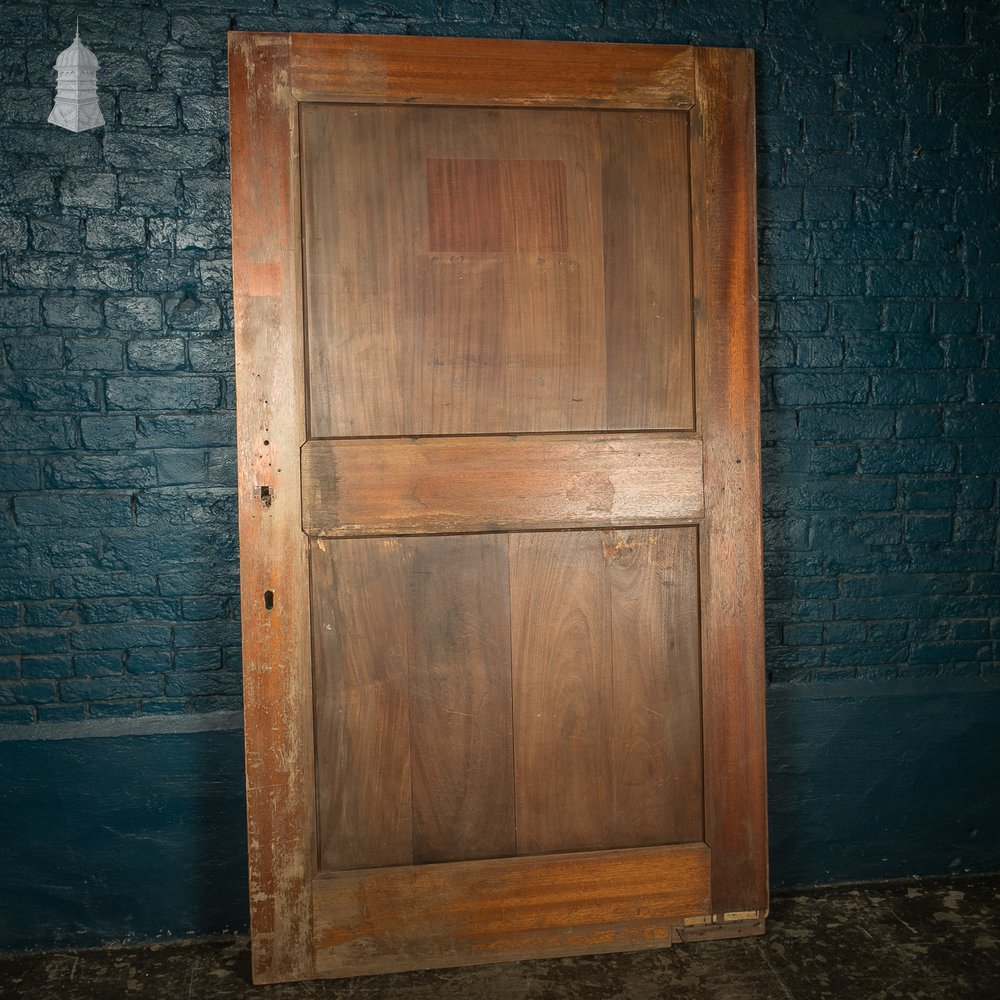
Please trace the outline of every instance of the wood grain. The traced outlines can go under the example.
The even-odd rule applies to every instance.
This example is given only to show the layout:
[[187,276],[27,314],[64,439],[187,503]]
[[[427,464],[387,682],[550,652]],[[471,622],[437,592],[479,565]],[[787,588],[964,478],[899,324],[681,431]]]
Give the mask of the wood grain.
[[602,429],[606,424],[603,264],[599,138],[591,112],[553,110],[367,107],[312,104],[302,108],[306,280],[310,367],[310,429],[313,437],[481,433]]
[[626,847],[694,841],[702,839],[703,811],[698,597],[697,528],[604,532],[603,545],[609,571],[613,650],[613,714],[615,846]]
[[599,545],[600,535],[589,532],[516,534],[510,537],[511,616],[517,848],[519,854],[606,848],[614,845],[613,823],[611,626],[605,561]]
[[[315,869],[315,795],[311,724],[312,708],[307,541],[301,533],[298,450],[305,438],[305,388],[297,253],[298,231],[295,111],[289,88],[291,40],[286,36],[229,35],[229,47],[235,336],[237,398],[238,482],[249,869],[253,977],[259,984],[313,976],[311,912],[307,887]],[[273,502],[266,508],[253,493],[263,484],[271,487]],[[270,589],[274,605],[267,611],[262,596]]]
[[764,737],[764,671],[757,319],[756,228],[754,161],[753,58],[749,51],[696,49],[698,105],[692,116],[692,192],[694,239],[695,294],[701,304],[695,319],[698,421],[705,443],[706,514],[701,539],[703,699],[704,716],[706,840],[713,848],[713,912],[767,910],[766,771]]
[[683,846],[495,860],[323,875],[314,884],[317,972],[332,977],[485,963],[551,956],[664,947],[670,944],[673,929],[688,915],[704,913],[709,894],[709,852],[702,843]]
[[[749,53],[660,47],[349,36],[231,35],[230,46],[239,477],[253,975],[258,982],[668,944],[689,916],[763,914],[767,905],[752,76]],[[480,161],[499,184],[499,209],[488,184],[434,180],[434,161]],[[517,808],[516,851],[577,851],[575,855],[441,862],[457,844],[465,856],[510,850],[510,794]],[[705,844],[620,850],[619,844],[702,837],[696,793],[703,756]],[[702,748],[688,737],[699,700],[694,655],[701,646]],[[466,230],[441,199],[479,205]],[[362,869],[316,875],[322,861]],[[504,799],[491,817],[487,795],[496,785]],[[681,195],[689,169],[691,224]],[[253,497],[266,484],[270,506]]]
[[[400,205],[398,210],[409,226],[396,252],[395,271],[386,290],[398,304],[393,320],[401,331],[403,385],[385,385],[383,391],[401,394],[406,411],[407,433],[476,433],[502,427],[507,413],[506,396],[507,363],[505,334],[499,310],[506,280],[503,252],[434,251],[432,228],[443,220],[431,217],[429,164],[435,159],[481,159],[495,164],[503,157],[501,112],[486,112],[486,119],[461,108],[404,109],[413,123],[405,139],[413,154],[413,171],[425,185],[423,199],[416,207]],[[493,218],[497,206],[486,201],[467,221],[474,230],[491,220],[502,226],[503,218]]]
[[412,643],[405,614],[409,606],[407,555],[399,539],[317,541],[312,548],[313,645],[316,716],[316,763],[320,820],[320,869],[348,869],[413,863],[411,787],[409,669]]
[[[402,332],[396,320],[397,304],[391,286],[394,255],[407,236],[402,206],[422,197],[411,147],[400,133],[407,123],[396,114],[357,114],[350,108],[300,104],[303,218],[303,258],[310,381],[309,429],[311,435],[405,433],[408,414],[403,393],[391,390],[407,381],[402,366]],[[396,184],[370,183],[370,178],[394,177]],[[381,386],[377,396],[372,385]]]
[[292,81],[297,100],[351,101],[393,104],[580,106],[675,109],[691,107],[694,97],[692,49],[686,47],[587,43],[566,44],[538,41],[314,34],[292,35]]
[[519,437],[469,437],[310,441],[302,451],[303,529],[310,534],[324,537],[623,525],[698,521],[703,509],[700,442],[696,438],[666,435],[623,434],[619,435],[535,435]]
[[320,865],[324,871],[511,855],[514,851],[514,810],[511,735],[510,648],[506,545],[502,537],[477,536],[398,539],[358,539],[315,542],[312,555],[317,771],[320,818]]
[[414,863],[422,863],[508,856],[515,852],[511,700],[509,594],[506,540],[500,535],[405,539],[403,544],[411,554],[408,564],[408,603],[400,612],[411,638],[409,659]]
[[616,429],[689,429],[694,427],[693,386],[693,344],[690,211],[687,116],[672,112],[608,113],[600,115],[603,190],[604,280],[606,310],[608,427]]
[[620,848],[701,840],[703,817],[698,595],[697,532],[695,528],[511,535],[511,630],[513,637],[514,743],[519,855],[563,849]]
[[523,159],[431,159],[426,160],[428,233],[428,247],[433,252],[502,253],[506,252],[565,253],[569,251],[569,229],[566,199],[566,164],[563,160]]
[[607,428],[603,248],[601,204],[601,154],[594,112],[541,110],[504,111],[508,120],[502,146],[513,159],[539,159],[566,163],[566,199],[569,252],[510,254],[505,260],[505,278],[500,313],[506,345],[506,419],[497,431],[569,431],[602,430]]
[[310,429],[314,436],[476,433],[609,429],[685,429],[693,426],[689,195],[686,116],[678,114],[499,109],[366,107],[310,104],[302,108],[307,308],[310,333]]

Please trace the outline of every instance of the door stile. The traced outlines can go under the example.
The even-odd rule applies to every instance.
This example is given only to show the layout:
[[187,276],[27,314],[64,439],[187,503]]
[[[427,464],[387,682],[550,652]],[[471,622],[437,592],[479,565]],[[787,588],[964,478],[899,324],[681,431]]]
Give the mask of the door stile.
[[316,872],[315,805],[308,540],[301,530],[299,449],[305,440],[304,344],[298,333],[302,317],[300,252],[297,106],[290,89],[291,41],[287,35],[229,34],[232,161],[234,308],[237,368],[238,482],[248,838],[253,976],[258,984],[313,977],[311,882]]
[[757,296],[754,160],[753,53],[747,50],[695,49],[696,103],[691,113],[692,196],[697,412],[704,445],[705,518],[700,531],[705,839],[712,851],[712,913],[719,918],[764,914],[768,904],[764,728],[764,675]]

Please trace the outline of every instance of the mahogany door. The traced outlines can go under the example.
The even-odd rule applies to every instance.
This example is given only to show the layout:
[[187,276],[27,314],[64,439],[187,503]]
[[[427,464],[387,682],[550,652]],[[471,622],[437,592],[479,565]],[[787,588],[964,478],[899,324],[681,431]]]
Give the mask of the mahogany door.
[[255,980],[263,982],[668,945],[684,939],[760,932],[767,903],[762,684],[762,647],[751,56],[740,50],[415,38],[231,34],[230,51],[241,546],[252,937]]

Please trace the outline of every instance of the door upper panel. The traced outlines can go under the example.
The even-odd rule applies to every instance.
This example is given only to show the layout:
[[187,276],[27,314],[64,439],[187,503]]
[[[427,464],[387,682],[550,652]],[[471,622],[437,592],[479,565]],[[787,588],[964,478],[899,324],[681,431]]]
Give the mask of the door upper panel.
[[682,112],[373,106],[307,103],[300,107],[305,297],[308,344],[310,437],[329,437],[680,429],[694,427],[688,116]]

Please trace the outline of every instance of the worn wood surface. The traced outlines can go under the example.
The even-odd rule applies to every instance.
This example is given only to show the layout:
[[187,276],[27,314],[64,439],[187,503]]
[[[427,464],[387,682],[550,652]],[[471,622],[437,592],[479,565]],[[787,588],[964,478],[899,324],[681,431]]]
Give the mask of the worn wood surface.
[[306,34],[293,36],[292,65],[295,95],[298,100],[349,101],[393,104],[421,103],[438,105],[493,106],[509,105],[681,109],[690,107],[694,99],[692,50],[688,47],[575,43],[570,48],[563,43],[477,39]]
[[322,868],[334,870],[500,856],[514,854],[514,811],[511,733],[510,650],[506,540],[501,536],[470,536],[319,541],[314,544],[313,569],[317,768]]
[[[431,252],[464,253],[566,253],[571,246],[567,199],[567,165],[564,159],[513,159],[505,147],[506,158],[431,158],[426,161],[428,247]],[[468,116],[482,129],[485,117],[481,111]]]
[[669,523],[698,521],[703,511],[700,440],[666,434],[623,434],[615,435],[534,435],[502,437],[355,439],[310,441],[302,451],[303,527],[309,534],[326,537]]
[[409,606],[407,568],[402,543],[396,539],[346,540],[336,546],[319,540],[312,547],[313,642],[320,865],[324,870],[412,863],[413,857],[410,754],[409,635],[401,617]]
[[613,797],[611,744],[612,675],[610,668],[611,626],[601,535],[589,532],[556,533],[543,532],[514,535],[511,540],[511,618],[518,854],[613,847]]
[[767,909],[766,771],[764,739],[764,670],[757,318],[756,221],[754,163],[753,56],[746,50],[695,50],[699,102],[692,116],[693,143],[692,180],[695,288],[700,304],[695,320],[698,420],[704,442],[706,511],[701,538],[703,727],[705,755],[705,836],[713,851],[713,912]]
[[627,847],[701,840],[703,820],[697,546],[696,528],[675,528],[667,530],[635,530],[604,533],[603,546],[608,568],[612,633],[613,698],[611,704],[613,744],[614,846]]
[[[239,519],[250,902],[254,978],[258,983],[306,978],[313,975],[308,885],[315,869],[314,781],[311,727],[312,695],[309,661],[308,553],[300,527],[299,448],[305,438],[305,389],[298,265],[298,203],[294,105],[288,88],[291,42],[287,36],[231,35],[229,52],[231,116],[234,295],[236,356]],[[267,506],[254,494],[267,485],[271,499]],[[271,610],[265,608],[264,591],[274,595]]]
[[708,877],[709,852],[702,843],[681,846],[497,860],[322,875],[313,883],[317,971],[323,975],[338,976],[486,963],[526,958],[669,946],[673,929],[686,915],[704,912],[710,892]]
[[618,848],[701,840],[702,792],[698,642],[696,530],[690,528],[511,535],[511,632],[513,636],[514,745],[519,855],[563,849]]
[[320,540],[313,547],[317,768],[322,868],[334,870],[568,850],[629,847],[700,840],[702,825],[696,534],[693,528],[618,531]]
[[310,429],[313,436],[470,434],[603,429],[607,426],[600,147],[590,111],[339,106],[311,104],[302,110],[306,281],[310,366]]
[[721,940],[764,935],[767,922],[761,917],[752,917],[745,919],[728,920],[690,925],[686,923],[678,926],[675,935],[678,942],[684,943]]
[[441,108],[307,104],[301,110],[306,284],[310,364],[310,430],[313,437],[621,429],[690,429],[693,424],[692,333],[687,121],[684,114],[553,110]]
[[408,539],[403,543],[412,551],[409,571],[413,645],[409,662],[414,824],[414,863],[511,856],[515,851],[514,777],[512,743],[508,560],[506,539],[498,534]]
[[[766,911],[766,870],[751,57],[721,50],[464,40],[262,35],[232,39],[234,243],[251,888],[255,979],[265,981],[668,944],[682,917]],[[515,852],[607,848],[598,854],[480,860]],[[651,900],[651,924],[627,900]],[[267,485],[268,506],[252,494]]]
[[599,118],[601,132],[605,311],[607,331],[607,358],[608,428],[619,429],[693,428],[694,416],[693,329],[691,291],[691,250],[687,115],[668,113],[606,113]]

